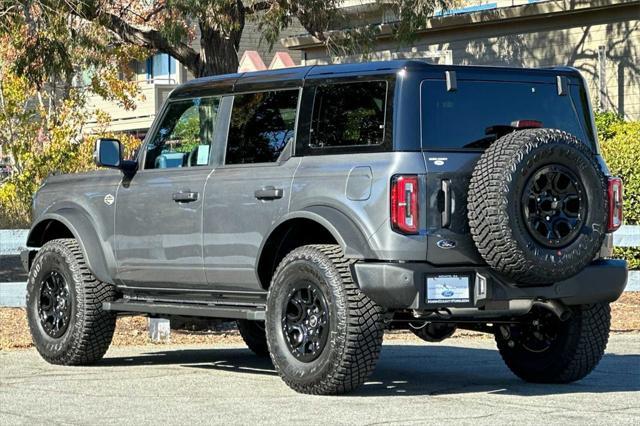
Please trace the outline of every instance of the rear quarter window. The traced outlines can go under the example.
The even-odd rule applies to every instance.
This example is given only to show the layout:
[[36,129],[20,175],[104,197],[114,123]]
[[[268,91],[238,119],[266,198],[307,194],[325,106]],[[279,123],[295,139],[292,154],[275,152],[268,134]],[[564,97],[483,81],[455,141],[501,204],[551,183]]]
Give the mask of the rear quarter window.
[[381,145],[384,139],[387,87],[387,81],[370,81],[368,82],[342,83],[319,85],[316,90],[313,108],[310,143],[311,148],[336,148],[354,146]]
[[496,137],[486,130],[492,126],[508,125],[516,120],[533,120],[541,122],[543,127],[564,130],[591,145],[591,138],[587,137],[570,96],[558,96],[556,84],[517,82],[458,81],[457,91],[447,91],[444,81],[436,81],[424,80],[421,85],[422,144],[424,149],[446,150],[477,149],[484,139],[489,142]]

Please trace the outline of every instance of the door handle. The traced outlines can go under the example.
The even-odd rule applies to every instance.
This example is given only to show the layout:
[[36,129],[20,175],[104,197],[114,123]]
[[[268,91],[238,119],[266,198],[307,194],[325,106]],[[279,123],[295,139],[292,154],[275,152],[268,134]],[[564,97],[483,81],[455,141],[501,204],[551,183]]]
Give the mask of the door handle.
[[196,192],[182,191],[174,193],[173,193],[172,197],[173,201],[180,203],[185,203],[197,201],[198,197],[198,193]]
[[441,213],[441,226],[444,228],[449,227],[451,220],[452,209],[451,196],[451,184],[450,180],[441,180],[441,188],[443,192],[444,196],[444,207]]
[[269,186],[256,190],[254,194],[256,199],[263,200],[270,200],[279,199],[283,197],[284,192],[282,188],[276,188],[272,186]]

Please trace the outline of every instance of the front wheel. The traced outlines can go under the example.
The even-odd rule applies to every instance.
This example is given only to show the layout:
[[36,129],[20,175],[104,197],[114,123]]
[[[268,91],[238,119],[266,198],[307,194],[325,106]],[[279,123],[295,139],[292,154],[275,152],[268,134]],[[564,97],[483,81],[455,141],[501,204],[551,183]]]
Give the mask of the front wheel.
[[26,305],[29,326],[35,347],[43,358],[50,363],[65,365],[84,365],[93,363],[101,359],[110,345],[116,324],[116,314],[101,309],[103,302],[113,301],[116,295],[115,286],[98,281],[87,267],[82,251],[76,239],[57,239],[48,242],[40,249],[31,267],[28,280]]
[[351,261],[343,257],[341,247],[334,245],[310,245],[295,249],[284,258],[276,270],[270,288],[267,301],[267,341],[274,366],[287,385],[298,392],[312,394],[337,394],[350,391],[363,383],[375,367],[381,347],[384,329],[383,310],[360,291],[353,281],[350,269]]
[[542,308],[533,311],[518,324],[510,325],[500,325],[496,334],[496,340],[500,354],[510,370],[525,381],[539,383],[568,383],[582,379],[594,369],[604,354],[609,335],[611,318],[609,304],[600,304],[576,306],[572,310],[572,315],[567,321],[562,321],[552,312]]

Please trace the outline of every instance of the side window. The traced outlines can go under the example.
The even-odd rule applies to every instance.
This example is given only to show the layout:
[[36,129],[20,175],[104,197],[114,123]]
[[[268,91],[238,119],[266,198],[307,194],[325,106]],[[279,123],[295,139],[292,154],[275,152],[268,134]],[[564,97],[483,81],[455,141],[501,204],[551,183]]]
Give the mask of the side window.
[[214,97],[208,98],[196,98],[182,101],[172,102],[169,106],[156,133],[146,146],[145,169],[187,167],[208,165],[220,98]]
[[226,153],[225,164],[242,164],[275,162],[288,142],[294,139],[295,123],[299,90],[292,90],[272,91],[235,95],[231,117]]
[[316,88],[313,110],[310,141],[310,146],[314,148],[372,145],[378,145],[382,143],[384,138],[387,85],[386,81],[369,81],[371,82],[343,83],[321,85]]

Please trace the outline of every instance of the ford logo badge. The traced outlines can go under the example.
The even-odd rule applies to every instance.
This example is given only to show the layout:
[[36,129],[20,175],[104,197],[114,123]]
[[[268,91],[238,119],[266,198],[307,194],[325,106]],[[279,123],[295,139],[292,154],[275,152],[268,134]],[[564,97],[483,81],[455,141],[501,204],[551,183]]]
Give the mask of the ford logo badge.
[[448,240],[444,239],[446,240],[440,240],[436,243],[439,248],[444,249],[451,249],[456,247],[456,242],[452,240]]
[[455,293],[451,290],[446,290],[441,293],[443,297],[452,297],[454,294]]

